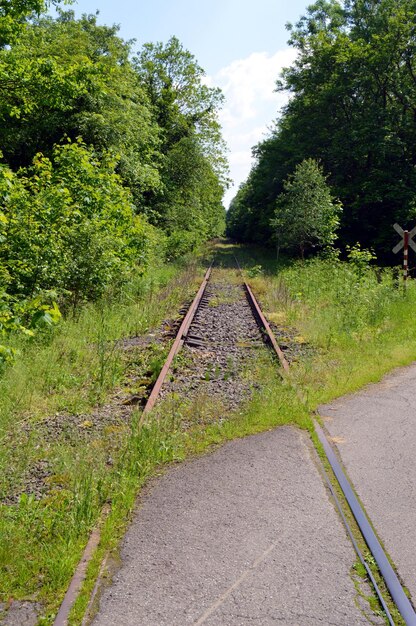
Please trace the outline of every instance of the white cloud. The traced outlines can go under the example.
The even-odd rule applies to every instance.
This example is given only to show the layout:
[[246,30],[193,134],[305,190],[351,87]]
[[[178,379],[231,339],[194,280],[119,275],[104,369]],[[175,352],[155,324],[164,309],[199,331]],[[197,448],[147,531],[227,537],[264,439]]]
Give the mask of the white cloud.
[[239,166],[245,166],[247,162],[247,160],[251,158],[251,150],[244,150],[246,151],[232,152],[229,158],[230,165]]
[[296,52],[292,49],[285,49],[270,55],[264,52],[257,52],[244,59],[234,61],[229,65],[221,69],[216,75],[206,77],[206,83],[211,86],[220,86],[226,98],[225,106],[220,115],[224,138],[230,150],[229,156],[231,175],[235,185],[226,194],[224,201],[227,206],[234,195],[239,185],[247,176],[252,165],[251,148],[262,139],[281,108],[287,101],[289,95],[275,92],[276,81],[282,69],[292,64],[296,56]]

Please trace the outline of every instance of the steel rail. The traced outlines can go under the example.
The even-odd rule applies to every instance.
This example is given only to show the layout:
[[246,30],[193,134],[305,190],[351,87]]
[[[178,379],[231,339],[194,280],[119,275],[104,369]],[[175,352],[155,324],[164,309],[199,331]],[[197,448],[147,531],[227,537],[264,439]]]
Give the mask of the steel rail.
[[86,575],[87,566],[91,559],[95,550],[98,546],[100,539],[100,533],[96,528],[91,534],[88,542],[81,559],[73,576],[58,612],[53,623],[53,626],[67,626],[70,612],[77,598]]
[[279,346],[273,333],[251,289],[248,284],[244,280],[244,285],[248,298],[250,304],[254,315],[258,320],[259,325],[264,329],[271,344],[278,357],[281,364],[283,368],[286,372],[289,371],[289,364],[284,355],[283,352]]
[[193,320],[201,300],[202,299],[212,271],[212,263],[206,273],[199,289],[179,329],[176,337],[165,362],[161,370],[144,408],[138,424],[140,426],[143,422],[147,414],[153,409],[160,391],[174,358],[181,348],[187,333]]
[[388,619],[390,626],[396,626],[385,601],[380,590],[372,572],[370,568],[365,560],[361,551],[353,534],[350,526],[345,515],[338,497],[322,462],[319,462],[329,490],[335,502],[337,508],[353,546],[361,563],[365,569],[368,576],[374,588]]
[[[350,484],[339,463],[331,446],[319,424],[315,421],[315,429],[324,449],[327,458],[357,523],[361,533],[380,571],[392,598],[403,618],[407,626],[416,626],[416,613],[404,591],[402,586],[370,524]],[[394,622],[379,588],[370,569],[363,558],[341,506],[327,474],[323,468],[328,485],[347,531],[359,558],[364,566],[382,606],[391,625],[394,626]],[[255,315],[259,320],[267,333],[285,371],[289,371],[289,365],[279,347],[272,331],[243,275],[242,270],[237,258],[235,257],[238,269],[243,277],[244,284]]]
[[416,614],[405,592],[382,547],[373,530],[366,515],[363,510],[326,436],[321,426],[315,421],[315,429],[333,471],[369,549],[375,560],[392,598],[403,618],[407,626],[416,626]]
[[289,364],[285,357],[283,352],[279,346],[269,324],[266,319],[250,287],[245,279],[240,265],[238,259],[234,257],[238,268],[243,280],[244,286],[250,306],[251,306],[253,314],[260,327],[264,330],[273,349],[277,355],[282,366],[285,371],[289,372]]
[[[173,359],[180,350],[184,343],[194,318],[205,292],[212,270],[212,263],[205,274],[202,282],[183,320],[163,366],[148,398],[138,423],[139,428],[143,423],[147,414],[152,410],[171,366]],[[54,626],[66,626],[68,622],[68,617],[78,595],[86,575],[86,569],[100,540],[100,529],[95,529],[92,533],[76,570],[74,574],[54,622]],[[258,323],[266,332],[274,349],[279,357],[283,367],[288,370],[288,365],[260,308],[250,288],[243,277],[244,286],[255,318]],[[90,598],[89,607],[94,599]],[[236,259],[241,275],[242,271]],[[93,596],[97,593],[94,587]]]

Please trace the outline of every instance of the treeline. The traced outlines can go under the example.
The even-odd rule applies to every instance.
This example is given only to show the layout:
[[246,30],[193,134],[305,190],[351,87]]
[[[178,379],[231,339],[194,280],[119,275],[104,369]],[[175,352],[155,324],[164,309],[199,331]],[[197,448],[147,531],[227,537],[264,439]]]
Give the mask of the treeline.
[[120,285],[133,269],[142,272],[151,255],[170,259],[192,249],[198,242],[222,234],[226,223],[222,199],[227,182],[227,167],[217,114],[223,98],[219,90],[204,85],[202,68],[174,37],[166,45],[150,43],[134,54],[134,43],[121,40],[117,27],[99,26],[94,15],[75,19],[73,11],[60,11],[56,20],[46,15],[43,0],[11,0],[0,5],[0,335],[58,315],[56,301],[76,306],[80,301],[99,298],[108,285]]
[[[290,26],[290,44],[299,50],[295,63],[283,72],[277,88],[291,93],[290,100],[269,136],[254,148],[255,164],[246,182],[242,185],[232,203],[227,218],[229,235],[243,241],[270,242],[282,236],[291,222],[287,218],[287,186],[299,181],[297,167],[315,163],[315,183],[309,179],[303,189],[329,188],[331,196],[340,200],[343,208],[338,233],[340,247],[357,244],[374,248],[378,257],[386,261],[392,261],[391,248],[398,239],[391,226],[397,221],[404,227],[413,226],[416,208],[416,0],[317,0],[295,26]],[[326,237],[315,237],[313,227],[308,247],[323,245]],[[321,174],[321,181],[316,188],[317,169]],[[288,239],[287,248],[293,248],[293,240]]]

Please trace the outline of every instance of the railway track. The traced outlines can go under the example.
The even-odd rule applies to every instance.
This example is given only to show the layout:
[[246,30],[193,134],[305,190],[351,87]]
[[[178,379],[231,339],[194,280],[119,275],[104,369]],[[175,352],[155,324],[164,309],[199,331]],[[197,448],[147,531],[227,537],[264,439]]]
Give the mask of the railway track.
[[[198,313],[209,307],[210,301],[207,295],[207,289],[212,273],[212,264],[208,269],[197,293],[184,318],[162,369],[146,403],[140,420],[140,424],[144,422],[146,416],[154,407],[168,374],[174,359],[184,345],[202,349],[206,344],[195,322]],[[289,365],[273,334],[249,285],[245,280],[240,266],[236,259],[236,263],[242,281],[241,285],[261,334],[265,342],[269,345],[276,355],[284,371],[288,371]]]
[[[218,296],[218,288],[213,280],[215,268],[211,265],[206,272],[196,295],[183,319],[165,362],[147,400],[139,421],[139,426],[152,417],[151,413],[159,399],[169,385],[169,374],[176,357],[184,347],[192,352],[199,360],[204,351],[211,353],[221,347],[221,342],[225,343],[223,350],[227,351],[227,337],[233,333],[228,328],[222,328],[217,336],[209,330],[214,307],[212,303]],[[316,432],[325,452],[327,460],[338,482],[339,487],[348,504],[366,543],[375,561],[393,600],[407,625],[416,626],[416,614],[400,582],[355,495],[351,485],[335,455],[330,442],[321,426],[315,422]],[[235,304],[239,310],[243,310],[246,317],[248,309],[257,327],[257,335],[246,319],[241,331],[249,334],[250,338],[245,349],[261,345],[261,339],[266,343],[276,356],[282,378],[289,372],[289,363],[279,345],[249,285],[246,281],[237,259],[235,259],[240,279],[240,283],[231,294],[227,291],[230,306]],[[98,541],[97,532],[94,531],[53,626],[64,626],[67,622],[69,613],[76,598],[84,576],[86,565]],[[361,552],[327,471],[322,467],[325,479],[359,559],[364,567],[377,595],[390,624],[395,625],[387,604],[373,574]],[[231,308],[226,315],[234,315]],[[235,343],[236,337],[232,336],[231,341]],[[208,316],[208,322],[204,321]]]

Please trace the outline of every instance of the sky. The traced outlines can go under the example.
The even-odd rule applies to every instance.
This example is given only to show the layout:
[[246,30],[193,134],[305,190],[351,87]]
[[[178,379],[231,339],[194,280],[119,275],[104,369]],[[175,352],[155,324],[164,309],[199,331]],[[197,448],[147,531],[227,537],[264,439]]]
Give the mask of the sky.
[[225,104],[220,116],[224,137],[229,150],[230,175],[234,182],[225,195],[224,202],[226,208],[234,196],[241,182],[245,180],[252,164],[251,148],[267,135],[268,129],[287,100],[288,95],[274,92],[276,81],[282,68],[291,64],[296,56],[295,51],[287,45],[288,33],[285,27],[286,22],[296,22],[304,13],[311,1],[296,0],[184,0],[79,0],[71,7],[77,15],[99,11],[98,22],[109,25],[119,24],[121,38],[137,40],[133,50],[137,50],[146,42],[167,41],[173,35],[179,38],[184,47],[190,51],[207,74],[206,80],[209,85],[221,87],[225,96]]

